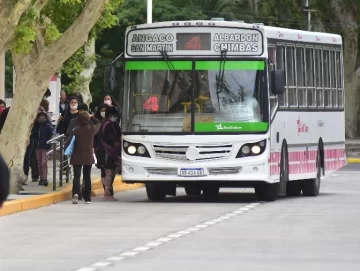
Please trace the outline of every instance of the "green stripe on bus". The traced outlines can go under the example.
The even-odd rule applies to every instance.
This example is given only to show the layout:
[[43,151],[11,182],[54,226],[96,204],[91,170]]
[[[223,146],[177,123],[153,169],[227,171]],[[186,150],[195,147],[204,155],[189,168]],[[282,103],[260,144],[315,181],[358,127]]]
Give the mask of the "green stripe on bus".
[[[224,70],[263,70],[265,69],[265,65],[264,61],[235,61],[225,60],[224,64]],[[220,70],[220,61],[196,61],[196,70]],[[223,65],[222,63],[221,68]]]
[[127,63],[126,61],[125,69],[128,70],[171,70],[173,66],[174,71],[175,70],[192,70],[192,62],[190,61],[168,61],[168,63],[165,61],[128,61]]
[[262,132],[267,131],[268,127],[268,123],[264,122],[196,122],[195,125],[195,132],[250,132]]

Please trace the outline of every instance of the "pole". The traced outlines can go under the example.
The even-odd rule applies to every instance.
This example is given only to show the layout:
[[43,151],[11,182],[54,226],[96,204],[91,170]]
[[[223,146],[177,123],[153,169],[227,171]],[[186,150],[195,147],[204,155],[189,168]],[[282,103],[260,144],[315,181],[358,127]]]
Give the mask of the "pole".
[[147,24],[151,24],[152,22],[152,0],[147,0]]
[[0,56],[0,99],[5,100],[6,97],[5,92],[5,53],[1,53]]
[[311,16],[310,5],[310,1],[308,0],[306,0],[306,8],[308,9],[307,12],[307,30],[310,31],[311,31]]
[[56,191],[56,176],[57,178],[56,173],[56,154],[57,156],[56,150],[57,146],[56,148],[56,142],[53,142],[52,145],[53,151],[52,155],[53,163],[53,191]]

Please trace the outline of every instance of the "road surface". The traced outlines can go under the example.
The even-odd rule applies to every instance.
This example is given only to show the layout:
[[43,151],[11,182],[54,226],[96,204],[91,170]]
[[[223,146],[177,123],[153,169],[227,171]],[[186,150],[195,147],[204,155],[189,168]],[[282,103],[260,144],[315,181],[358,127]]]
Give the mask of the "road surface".
[[9,271],[118,271],[169,270],[174,271],[223,270],[230,271],[247,270],[326,271],[339,270],[360,271],[360,183],[359,178],[360,164],[349,166],[323,180],[320,197],[312,198],[282,198],[272,203],[258,202],[251,190],[237,189],[224,189],[217,203],[206,202],[201,198],[184,196],[182,189],[178,189],[180,196],[173,198],[169,198],[163,203],[147,202],[145,190],[141,189],[117,194],[118,202],[104,202],[95,198],[92,205],[73,205],[67,202],[0,218],[0,270]]

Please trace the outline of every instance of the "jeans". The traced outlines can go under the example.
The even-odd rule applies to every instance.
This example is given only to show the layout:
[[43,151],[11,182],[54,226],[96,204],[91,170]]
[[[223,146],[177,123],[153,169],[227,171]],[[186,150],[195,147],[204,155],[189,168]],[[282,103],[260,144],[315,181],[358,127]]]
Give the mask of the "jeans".
[[84,193],[82,196],[83,197],[85,201],[91,201],[91,173],[92,165],[73,165],[74,172],[74,176],[72,193],[73,197],[76,194],[81,197],[80,178],[81,180],[81,168],[83,171],[84,189]]

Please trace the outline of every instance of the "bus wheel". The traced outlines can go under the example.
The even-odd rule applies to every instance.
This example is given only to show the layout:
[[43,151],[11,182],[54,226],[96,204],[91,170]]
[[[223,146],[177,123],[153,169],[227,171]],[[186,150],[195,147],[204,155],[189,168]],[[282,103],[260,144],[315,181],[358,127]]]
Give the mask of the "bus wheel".
[[321,159],[320,152],[318,149],[316,163],[317,167],[317,171],[316,178],[303,180],[303,186],[302,188],[303,196],[316,196],[319,194],[321,182],[321,169],[322,171],[321,164]]
[[289,181],[287,184],[287,188],[286,195],[289,197],[297,197],[301,195],[301,182],[300,180],[297,180],[293,181]]
[[205,184],[203,188],[203,193],[205,197],[210,198],[214,198],[218,196],[220,189],[221,188],[217,185],[215,184]]
[[163,201],[166,197],[166,185],[162,184],[146,184],[146,189],[147,195],[149,200],[156,201]]
[[195,185],[188,185],[186,186],[185,187],[185,191],[188,196],[193,196],[200,195],[201,193],[202,188],[201,190],[201,188]]
[[280,187],[280,182],[276,182],[278,183],[265,183],[257,184],[255,187],[255,193],[258,199],[262,201],[275,201],[277,198],[279,193]]

